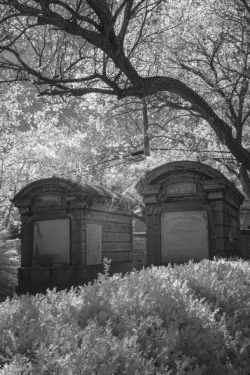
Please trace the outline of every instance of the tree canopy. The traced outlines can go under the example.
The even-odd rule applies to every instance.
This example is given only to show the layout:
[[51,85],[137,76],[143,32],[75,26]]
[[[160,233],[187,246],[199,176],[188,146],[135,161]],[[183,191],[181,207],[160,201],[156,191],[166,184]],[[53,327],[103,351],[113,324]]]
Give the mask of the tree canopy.
[[246,0],[227,0],[220,2],[213,0],[190,0],[184,1],[148,0],[73,0],[69,2],[60,0],[32,0],[28,1],[4,0],[0,2],[1,11],[0,68],[2,82],[30,81],[36,87],[40,96],[68,96],[81,97],[89,93],[93,93],[115,97],[126,102],[130,98],[144,99],[149,98],[160,106],[164,105],[183,114],[195,117],[200,122],[208,125],[222,144],[226,146],[239,163],[243,185],[249,185],[248,171],[250,170],[249,138],[248,134],[250,110],[249,97],[250,8]]

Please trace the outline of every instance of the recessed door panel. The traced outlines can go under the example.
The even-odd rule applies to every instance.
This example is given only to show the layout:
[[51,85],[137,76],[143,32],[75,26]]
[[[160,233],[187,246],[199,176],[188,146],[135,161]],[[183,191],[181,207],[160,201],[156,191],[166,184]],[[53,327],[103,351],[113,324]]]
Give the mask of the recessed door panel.
[[187,262],[191,260],[199,261],[205,258],[209,258],[208,233],[208,228],[207,211],[188,211],[186,212],[166,212],[161,215],[161,258],[162,264],[171,263],[178,263]]
[[34,236],[33,259],[33,265],[38,265],[42,266],[60,264],[70,264],[70,226],[69,219],[61,219],[59,220],[50,220],[38,221],[34,222]]

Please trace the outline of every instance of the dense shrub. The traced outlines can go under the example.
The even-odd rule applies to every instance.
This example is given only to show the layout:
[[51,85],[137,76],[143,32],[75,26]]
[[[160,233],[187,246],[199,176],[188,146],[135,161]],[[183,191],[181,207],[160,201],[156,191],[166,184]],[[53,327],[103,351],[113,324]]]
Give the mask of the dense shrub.
[[10,222],[8,228],[9,238],[12,239],[18,239],[20,238],[21,228],[21,222],[19,221],[12,221],[14,222]]
[[20,241],[16,239],[12,240],[8,239],[9,234],[5,231],[0,231],[0,294],[3,295],[9,293],[14,292],[15,285],[17,285],[17,269],[20,265],[20,260],[19,251]]
[[124,277],[117,275],[109,278],[106,271],[94,284],[65,292],[48,291],[45,295],[15,297],[0,304],[0,335],[1,375],[26,374],[87,374],[170,374],[213,375],[249,374],[250,362],[250,322],[249,318],[250,298],[250,267],[247,261],[205,260],[197,264],[192,263],[171,267],[154,267],[129,274]]

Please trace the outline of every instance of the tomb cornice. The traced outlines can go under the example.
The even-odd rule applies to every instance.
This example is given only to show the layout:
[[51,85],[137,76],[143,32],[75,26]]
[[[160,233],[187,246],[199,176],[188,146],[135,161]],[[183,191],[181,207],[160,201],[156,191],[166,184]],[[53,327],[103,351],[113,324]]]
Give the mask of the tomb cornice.
[[[230,182],[225,179],[220,179],[218,180],[202,181],[200,182],[202,186],[204,191],[208,192],[208,199],[213,199],[226,198],[226,196],[228,196],[239,204],[242,204],[245,198],[235,186]],[[217,198],[216,196],[215,194],[217,194]],[[221,192],[221,194],[218,193]]]

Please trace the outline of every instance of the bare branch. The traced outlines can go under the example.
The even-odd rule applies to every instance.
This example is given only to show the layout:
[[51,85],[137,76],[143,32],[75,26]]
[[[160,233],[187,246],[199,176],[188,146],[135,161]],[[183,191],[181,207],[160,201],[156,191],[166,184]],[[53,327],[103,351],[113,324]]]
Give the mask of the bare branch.
[[[122,45],[126,34],[127,29],[131,16],[131,11],[133,4],[134,0],[127,0],[126,3],[122,25],[118,35],[118,40],[119,40]],[[124,1],[123,3],[125,3]]]
[[97,87],[89,88],[75,88],[77,89],[71,88],[63,88],[62,86],[62,90],[54,89],[47,89],[43,91],[41,91],[39,96],[73,96],[78,97],[89,94],[94,93],[99,93],[105,95],[113,96],[116,95],[116,92],[112,90],[105,89],[101,89]]

